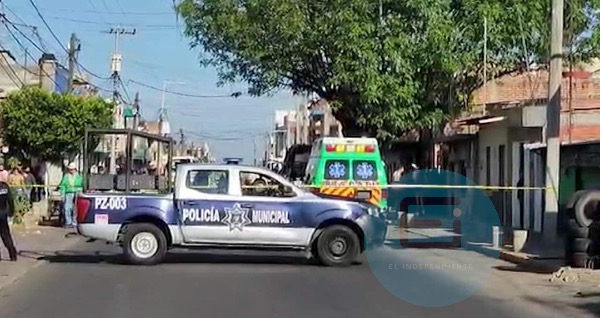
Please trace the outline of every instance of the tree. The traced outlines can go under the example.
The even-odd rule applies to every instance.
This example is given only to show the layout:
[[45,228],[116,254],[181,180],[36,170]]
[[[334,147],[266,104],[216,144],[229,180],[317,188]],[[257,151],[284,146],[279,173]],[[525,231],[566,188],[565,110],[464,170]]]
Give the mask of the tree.
[[[521,72],[533,62],[543,66],[548,63],[550,28],[550,1],[542,0],[481,1],[473,0],[339,0],[317,1],[293,0],[182,0],[175,6],[185,25],[185,35],[191,40],[190,46],[202,48],[201,64],[216,67],[220,78],[219,84],[241,80],[249,84],[249,93],[256,96],[267,94],[277,89],[286,88],[296,92],[313,92],[333,103],[335,116],[343,123],[345,135],[357,135],[365,132],[382,137],[392,137],[408,129],[433,126],[441,122],[456,109],[468,106],[471,93],[483,82],[483,20],[487,17],[489,27],[488,50],[488,79],[515,72]],[[600,30],[594,27],[600,11],[600,0],[571,0],[566,3],[566,42],[574,61],[583,61],[598,56],[600,51]]]
[[0,115],[3,125],[3,133],[4,143],[21,151],[23,155],[55,162],[62,160],[66,157],[71,157],[79,151],[84,137],[86,128],[110,128],[113,121],[113,105],[98,97],[93,98],[76,96],[70,94],[62,95],[35,88],[26,88],[10,94],[5,101],[1,104]]

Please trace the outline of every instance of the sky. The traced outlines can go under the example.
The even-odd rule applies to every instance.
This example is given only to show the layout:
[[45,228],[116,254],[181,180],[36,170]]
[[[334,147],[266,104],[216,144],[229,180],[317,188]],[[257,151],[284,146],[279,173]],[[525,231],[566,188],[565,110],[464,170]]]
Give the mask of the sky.
[[[123,58],[121,77],[132,99],[137,91],[140,95],[142,117],[156,121],[161,103],[162,93],[160,89],[151,89],[135,82],[159,88],[167,81],[167,90],[184,94],[220,96],[246,90],[243,83],[218,87],[215,69],[201,67],[198,62],[200,49],[189,49],[189,39],[184,38],[181,20],[177,20],[170,0],[33,0],[52,30],[65,47],[73,31],[80,40],[79,64],[100,77],[110,77],[110,60],[114,50],[115,36],[106,32],[111,28],[122,27],[128,29],[136,29],[136,35],[124,35],[120,42],[120,53]],[[284,90],[272,96],[257,98],[246,96],[235,98],[206,98],[186,97],[165,93],[165,104],[172,132],[177,133],[182,128],[187,139],[199,144],[207,142],[216,158],[231,157],[242,157],[248,164],[254,160],[255,146],[258,158],[262,158],[268,132],[274,128],[274,113],[276,109],[294,109],[303,99]],[[42,48],[54,54],[66,65],[66,53],[40,19],[29,0],[2,0],[8,21],[37,27]],[[26,57],[25,51],[4,28],[0,32],[0,40],[18,60],[24,62]],[[37,59],[42,53],[17,33],[21,43]],[[111,89],[111,81],[93,78],[92,83],[102,88]],[[37,42],[32,27],[18,26],[26,35]]]

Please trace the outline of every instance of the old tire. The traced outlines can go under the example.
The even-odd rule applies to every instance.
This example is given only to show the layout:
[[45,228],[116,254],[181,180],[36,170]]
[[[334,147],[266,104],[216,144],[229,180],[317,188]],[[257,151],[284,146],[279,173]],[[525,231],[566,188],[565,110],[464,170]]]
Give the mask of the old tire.
[[585,194],[594,190],[579,190],[572,194],[572,195],[567,203],[565,207],[567,209],[573,209],[578,200]]
[[572,251],[575,253],[585,253],[587,254],[591,252],[591,248],[593,247],[593,243],[592,240],[584,238],[576,238],[571,242],[572,246]]
[[348,227],[341,225],[333,225],[325,229],[319,237],[317,241],[317,254],[322,264],[327,266],[344,267],[351,265],[355,261],[356,261],[360,253],[360,244],[358,236]]
[[123,252],[127,263],[135,265],[154,265],[163,261],[167,252],[167,240],[165,234],[155,225],[147,223],[136,223],[132,224],[128,224],[124,230],[123,241]]
[[577,221],[573,219],[569,219],[568,224],[568,236],[573,239],[578,238],[584,238],[586,239],[590,237],[590,229],[587,227],[583,227],[579,225]]
[[576,202],[574,208],[574,217],[578,224],[583,227],[589,227],[594,221],[598,219],[599,213],[596,207],[598,202],[600,202],[600,190],[596,190],[592,191],[589,191],[583,194]]
[[569,262],[572,267],[576,268],[580,268],[593,269],[595,266],[595,260],[586,253],[574,253],[570,258]]

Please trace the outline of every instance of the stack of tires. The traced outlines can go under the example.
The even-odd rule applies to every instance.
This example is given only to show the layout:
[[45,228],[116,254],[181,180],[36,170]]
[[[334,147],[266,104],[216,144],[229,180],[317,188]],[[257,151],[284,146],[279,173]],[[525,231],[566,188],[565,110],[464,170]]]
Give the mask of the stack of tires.
[[598,269],[600,266],[600,190],[585,190],[576,192],[570,199],[566,206],[568,218],[568,231],[566,237],[566,255],[567,264],[572,267],[579,268]]

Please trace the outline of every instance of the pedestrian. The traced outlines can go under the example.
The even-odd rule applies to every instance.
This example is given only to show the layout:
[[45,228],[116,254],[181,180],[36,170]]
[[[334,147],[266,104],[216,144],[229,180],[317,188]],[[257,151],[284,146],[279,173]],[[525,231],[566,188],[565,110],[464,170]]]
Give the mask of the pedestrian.
[[26,166],[23,170],[23,172],[25,183],[25,194],[28,199],[30,206],[33,202],[34,195],[34,191],[36,180],[34,176],[31,171],[30,167]]
[[14,166],[8,176],[8,182],[7,182],[10,186],[16,190],[19,195],[24,194],[25,179],[22,173],[20,164]]
[[60,192],[63,199],[63,207],[65,223],[65,227],[72,228],[76,226],[76,222],[75,211],[74,207],[76,195],[83,190],[83,180],[81,176],[77,171],[75,163],[71,162],[67,168],[67,173],[63,177],[60,183]]
[[[13,202],[12,198],[9,184],[4,181],[0,181],[0,236],[3,243],[9,253],[9,257],[10,261],[17,261],[17,251],[14,245],[14,241],[10,232],[10,228],[8,222],[8,217],[12,215],[14,210],[13,207]],[[0,258],[1,261],[1,255]]]
[[393,172],[392,179],[393,182],[399,182],[401,178],[404,174],[405,167],[403,166],[405,165],[400,165],[400,167],[396,170]]
[[5,168],[3,164],[0,164],[0,181],[6,182],[8,181],[8,177],[9,173]]
[[34,170],[34,175],[36,179],[36,186],[37,184],[36,190],[38,190],[33,193],[36,193],[36,197],[37,201],[41,201],[46,195],[46,187],[45,183],[46,177],[46,163],[42,161],[36,165],[36,166]]

